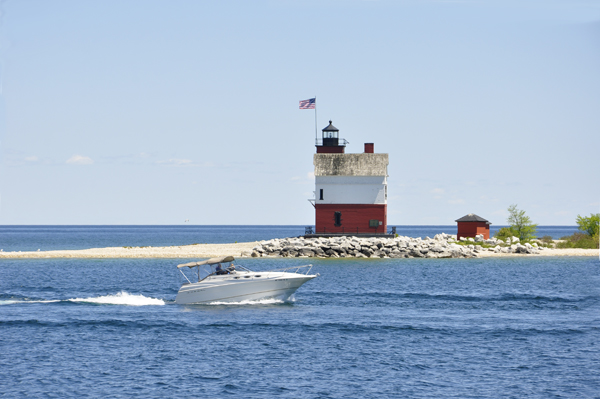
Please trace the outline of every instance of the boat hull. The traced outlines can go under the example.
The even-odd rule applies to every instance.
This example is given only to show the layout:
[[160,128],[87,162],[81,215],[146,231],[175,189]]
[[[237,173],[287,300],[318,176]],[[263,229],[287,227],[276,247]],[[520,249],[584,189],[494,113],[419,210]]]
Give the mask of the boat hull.
[[215,302],[233,303],[237,302],[270,299],[288,300],[302,284],[317,276],[282,272],[280,273],[273,273],[246,275],[213,276],[197,283],[183,285],[180,289],[176,298],[176,304],[205,304]]

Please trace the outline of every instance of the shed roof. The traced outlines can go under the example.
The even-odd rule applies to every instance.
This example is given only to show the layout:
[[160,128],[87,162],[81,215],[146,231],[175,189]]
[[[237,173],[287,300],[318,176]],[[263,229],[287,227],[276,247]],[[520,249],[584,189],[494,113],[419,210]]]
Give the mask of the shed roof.
[[475,214],[471,213],[467,215],[466,215],[459,219],[455,220],[457,222],[487,222],[488,224],[492,224],[489,221]]

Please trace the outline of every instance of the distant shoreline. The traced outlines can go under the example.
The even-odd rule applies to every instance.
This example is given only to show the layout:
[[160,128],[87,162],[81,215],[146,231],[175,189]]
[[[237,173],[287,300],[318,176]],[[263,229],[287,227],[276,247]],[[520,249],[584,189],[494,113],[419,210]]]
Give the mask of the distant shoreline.
[[[235,257],[250,257],[249,252],[260,243],[256,241],[251,242],[220,244],[201,244],[160,247],[116,247],[94,248],[79,250],[24,251],[0,252],[0,259],[38,259],[61,258],[206,258],[231,255]],[[553,256],[598,257],[600,253],[599,249],[546,249],[537,254],[527,254],[497,253],[486,251],[478,254],[477,258],[498,257],[546,257]]]

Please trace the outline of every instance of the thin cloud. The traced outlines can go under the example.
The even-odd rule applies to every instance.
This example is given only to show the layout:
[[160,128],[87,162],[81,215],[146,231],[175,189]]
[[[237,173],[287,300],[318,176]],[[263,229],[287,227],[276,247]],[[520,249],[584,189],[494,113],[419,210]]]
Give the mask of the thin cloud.
[[431,195],[432,194],[435,199],[441,199],[445,193],[445,190],[441,188],[435,188],[430,191]]
[[189,159],[170,158],[172,159],[156,161],[156,164],[167,166],[180,167],[212,167],[213,165],[212,163],[208,162],[201,163],[197,163]]
[[193,160],[185,159],[168,159],[170,160],[165,160],[157,161],[158,164],[174,166],[191,166],[193,162],[191,161]]
[[95,163],[94,162],[90,157],[79,155],[74,155],[65,162],[68,164],[83,165],[87,165]]
[[465,204],[465,200],[461,199],[453,199],[448,201],[449,204],[456,205]]
[[290,180],[292,181],[304,183],[310,182],[314,182],[314,172],[308,172],[305,177],[299,176],[292,176]]
[[28,156],[24,158],[25,161],[32,162],[37,162],[39,160],[37,156]]

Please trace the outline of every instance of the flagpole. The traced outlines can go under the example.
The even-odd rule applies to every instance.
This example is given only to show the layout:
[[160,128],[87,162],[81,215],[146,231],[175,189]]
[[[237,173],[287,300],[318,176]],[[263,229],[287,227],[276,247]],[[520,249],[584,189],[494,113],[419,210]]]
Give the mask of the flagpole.
[[318,144],[318,136],[317,119],[317,110],[316,95],[315,98],[315,145]]

